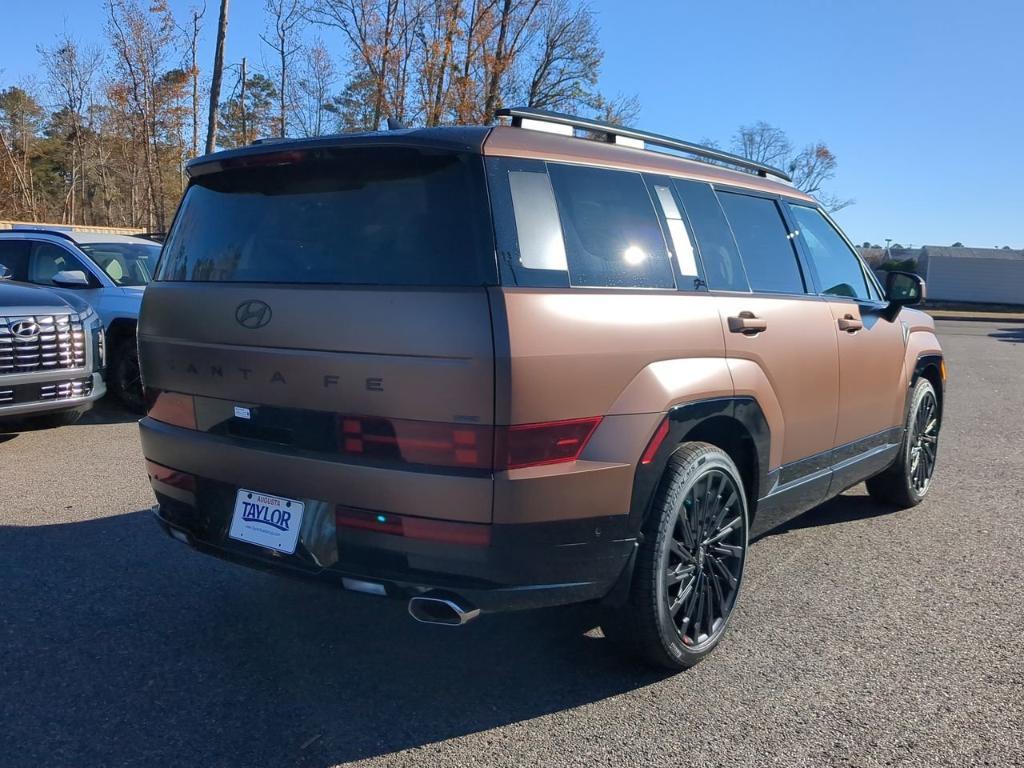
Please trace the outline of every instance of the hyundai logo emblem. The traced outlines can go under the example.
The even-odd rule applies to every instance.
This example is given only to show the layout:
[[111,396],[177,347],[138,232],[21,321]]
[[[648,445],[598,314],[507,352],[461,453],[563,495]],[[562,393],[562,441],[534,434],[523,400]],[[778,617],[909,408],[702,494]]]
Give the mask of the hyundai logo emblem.
[[272,312],[270,307],[265,302],[258,300],[249,300],[242,303],[237,307],[235,315],[237,322],[245,328],[255,329],[260,328],[268,324],[272,317]]
[[31,341],[38,337],[41,330],[39,324],[32,320],[22,320],[11,325],[11,332],[18,340],[27,341]]

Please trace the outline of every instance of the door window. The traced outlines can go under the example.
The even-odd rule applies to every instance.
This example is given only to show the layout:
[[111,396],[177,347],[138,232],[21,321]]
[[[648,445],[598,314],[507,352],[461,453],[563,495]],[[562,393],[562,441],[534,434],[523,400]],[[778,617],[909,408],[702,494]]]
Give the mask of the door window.
[[695,181],[674,180],[673,185],[682,203],[697,243],[708,287],[713,290],[746,292],[750,290],[734,237],[714,191],[709,184]]
[[732,229],[752,290],[758,292],[798,294],[805,293],[805,284],[792,239],[776,202],[771,199],[749,195],[719,191],[718,195]]
[[85,271],[80,263],[64,248],[48,242],[39,242],[34,244],[29,265],[28,281],[40,285],[53,285],[53,276],[59,272],[68,270]]
[[2,240],[0,244],[0,265],[6,267],[10,279],[23,282],[27,280],[28,264],[31,245],[29,241],[21,240]]
[[806,247],[812,268],[816,274],[821,294],[866,300],[872,298],[865,275],[858,258],[831,224],[817,209],[800,205],[789,205],[798,228],[799,236]]
[[664,239],[650,195],[641,174],[622,171],[555,164],[548,164],[549,171],[564,235],[570,283],[575,286],[589,286],[639,288],[675,288],[675,282]]

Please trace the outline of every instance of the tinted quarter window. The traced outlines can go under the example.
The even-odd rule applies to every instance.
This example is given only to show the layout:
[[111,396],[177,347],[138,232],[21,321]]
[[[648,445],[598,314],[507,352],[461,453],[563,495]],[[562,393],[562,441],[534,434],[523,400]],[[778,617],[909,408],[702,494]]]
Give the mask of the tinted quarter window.
[[749,292],[748,283],[731,230],[714,191],[709,184],[700,182],[676,180],[673,185],[683,204],[684,211],[696,239],[708,287],[713,290]]
[[805,285],[792,240],[789,236],[788,229],[776,202],[772,199],[727,192],[719,192],[719,198],[728,219],[737,243],[752,290],[775,293],[805,293]]
[[196,178],[187,191],[158,266],[157,280],[421,286],[469,286],[496,283],[493,239],[490,230],[482,162],[478,156],[390,147],[319,150],[282,154],[282,163],[228,170]]
[[20,281],[27,281],[28,264],[31,242],[22,240],[0,240],[0,265],[6,267],[9,273],[8,277],[13,280]]
[[575,286],[674,288],[675,282],[664,239],[654,206],[641,175],[623,171],[549,164],[549,171],[563,230],[571,284]]
[[508,175],[518,239],[520,265],[528,269],[537,269],[566,271],[568,267],[560,220],[549,176],[543,172],[510,171]]
[[816,274],[820,290],[823,294],[867,300],[871,298],[865,275],[858,258],[827,219],[815,208],[799,205],[789,205],[790,210],[797,224],[800,238],[806,247],[812,268]]
[[682,280],[679,288],[684,289],[695,288],[700,280],[700,274],[696,260],[695,249],[670,186],[655,184],[654,190],[661,208],[671,244]]

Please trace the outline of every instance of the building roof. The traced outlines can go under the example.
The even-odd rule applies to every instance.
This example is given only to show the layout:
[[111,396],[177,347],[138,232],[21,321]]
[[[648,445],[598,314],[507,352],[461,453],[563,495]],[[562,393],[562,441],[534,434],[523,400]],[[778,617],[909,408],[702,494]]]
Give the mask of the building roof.
[[992,248],[951,247],[926,245],[922,250],[926,252],[929,258],[987,259],[1024,260],[1024,250]]

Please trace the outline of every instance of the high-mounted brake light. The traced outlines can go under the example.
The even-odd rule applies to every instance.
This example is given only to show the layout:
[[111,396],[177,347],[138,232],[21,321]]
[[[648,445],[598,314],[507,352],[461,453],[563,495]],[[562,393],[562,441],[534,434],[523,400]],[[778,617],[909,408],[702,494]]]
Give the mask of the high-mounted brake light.
[[144,394],[147,405],[147,415],[151,418],[169,424],[194,430],[197,429],[194,400],[194,396],[173,392],[167,392],[147,387]]
[[653,435],[642,456],[640,464],[647,465],[652,463],[669,432],[670,425],[669,420],[665,417]]

